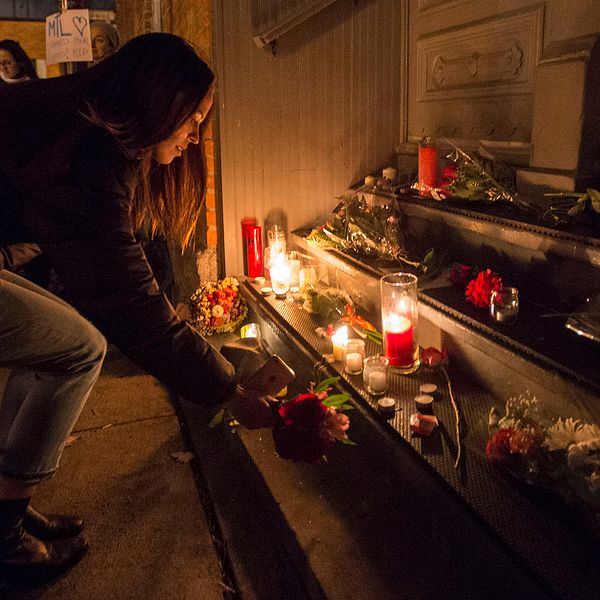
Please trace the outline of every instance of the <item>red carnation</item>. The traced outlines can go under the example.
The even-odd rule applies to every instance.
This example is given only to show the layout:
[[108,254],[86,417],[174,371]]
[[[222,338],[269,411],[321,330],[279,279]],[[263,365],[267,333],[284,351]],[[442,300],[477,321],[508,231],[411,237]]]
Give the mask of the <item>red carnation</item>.
[[492,272],[490,268],[478,273],[477,277],[469,282],[466,289],[466,298],[477,307],[482,308],[489,306],[492,291],[502,288],[502,278],[497,274]]

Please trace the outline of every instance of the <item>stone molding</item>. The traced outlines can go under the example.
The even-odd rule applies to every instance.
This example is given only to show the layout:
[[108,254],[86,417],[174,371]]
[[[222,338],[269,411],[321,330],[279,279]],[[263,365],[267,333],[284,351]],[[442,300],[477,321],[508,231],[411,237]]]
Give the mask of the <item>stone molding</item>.
[[543,28],[543,6],[538,5],[525,11],[513,13],[489,20],[423,36],[417,40],[417,102],[479,97],[490,98],[508,94],[533,94],[533,73],[541,52]]

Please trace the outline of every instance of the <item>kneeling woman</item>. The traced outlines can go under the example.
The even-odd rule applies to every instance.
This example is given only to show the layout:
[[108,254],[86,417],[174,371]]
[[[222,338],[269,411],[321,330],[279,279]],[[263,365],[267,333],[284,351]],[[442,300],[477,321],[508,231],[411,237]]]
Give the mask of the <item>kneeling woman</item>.
[[[204,196],[206,181],[201,142],[204,124],[213,102],[213,72],[186,41],[172,35],[155,33],[134,38],[119,51],[91,69],[74,75],[1,88],[0,98],[0,245],[24,242],[37,243],[57,273],[70,303],[129,358],[189,401],[209,406],[226,403],[241,423],[249,427],[270,426],[272,419],[267,400],[237,387],[234,368],[196,332],[179,319],[158,286],[142,250],[133,233],[146,218],[155,232],[175,237],[185,246],[193,235]],[[35,479],[14,463],[15,449],[8,452],[6,439],[19,439],[26,454],[28,442],[20,432],[24,415],[33,415],[38,408],[7,388],[2,404],[5,435],[0,435],[0,476],[17,486]],[[2,507],[12,492],[0,489],[0,564],[12,569],[11,556],[19,555],[23,516]],[[43,371],[43,366],[11,359],[11,352],[4,348],[0,364]],[[31,322],[20,322],[38,341],[43,333],[34,323],[36,315],[30,315]],[[52,431],[58,416],[47,410],[40,425]],[[40,562],[41,556],[24,552],[19,568]],[[44,466],[37,474],[37,480],[49,475]]]

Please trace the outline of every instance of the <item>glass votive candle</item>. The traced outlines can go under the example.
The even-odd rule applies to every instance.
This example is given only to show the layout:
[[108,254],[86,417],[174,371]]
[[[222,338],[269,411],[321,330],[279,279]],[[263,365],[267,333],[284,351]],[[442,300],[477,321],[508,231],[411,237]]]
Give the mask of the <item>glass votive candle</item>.
[[388,377],[389,359],[382,355],[375,355],[364,358],[363,365],[363,382],[369,394],[376,395],[382,395],[386,393],[388,389]]
[[334,332],[331,338],[333,350],[333,358],[335,362],[344,360],[345,350],[345,346],[348,339],[348,327],[344,325]]
[[490,315],[496,322],[504,324],[511,324],[515,322],[517,318],[519,310],[519,301],[517,288],[511,287],[505,287],[492,292],[490,302]]
[[345,353],[344,364],[345,372],[349,374],[360,374],[363,369],[363,362],[365,355],[365,344],[363,339],[348,339],[345,345]]
[[300,285],[300,275],[301,263],[298,257],[297,252],[293,251],[288,253],[288,261],[290,273],[290,279],[289,283],[290,287],[290,291],[295,292],[299,291]]
[[289,291],[290,273],[289,265],[284,255],[279,255],[276,260],[272,265],[270,269],[271,280],[271,284],[273,291],[277,297],[285,297],[288,291]]

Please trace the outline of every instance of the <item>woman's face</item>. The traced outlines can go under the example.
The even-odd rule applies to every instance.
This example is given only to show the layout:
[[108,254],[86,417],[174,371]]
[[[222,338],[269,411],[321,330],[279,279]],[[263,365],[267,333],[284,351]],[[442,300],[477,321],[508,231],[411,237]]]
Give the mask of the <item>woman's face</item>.
[[20,73],[19,65],[18,64],[11,53],[4,49],[0,49],[0,70],[5,76],[9,78],[14,79],[18,77]]
[[198,144],[200,140],[200,135],[199,131],[200,125],[205,119],[213,104],[214,92],[211,87],[190,118],[185,121],[170,137],[154,146],[152,153],[154,160],[163,165],[170,164],[175,158],[180,157],[187,148],[189,144]]
[[113,49],[110,41],[105,31],[99,27],[93,26],[90,29],[92,45],[92,51],[93,61],[97,62],[113,53]]

